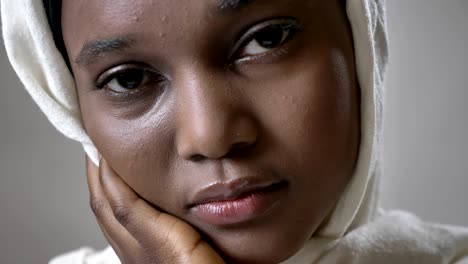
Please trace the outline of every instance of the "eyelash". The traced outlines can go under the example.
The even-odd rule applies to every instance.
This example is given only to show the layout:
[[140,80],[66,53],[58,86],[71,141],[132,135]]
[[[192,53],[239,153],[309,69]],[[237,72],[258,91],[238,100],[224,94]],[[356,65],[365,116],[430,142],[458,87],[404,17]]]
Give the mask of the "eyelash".
[[235,51],[230,55],[235,59],[230,59],[234,64],[241,63],[247,61],[251,61],[262,57],[270,55],[276,57],[286,52],[282,49],[278,49],[278,47],[272,48],[270,52],[266,52],[258,55],[252,56],[248,56],[237,58],[241,52],[243,48],[247,47],[252,41],[255,41],[256,36],[266,30],[273,29],[277,28],[287,32],[287,35],[285,39],[282,39],[278,45],[280,47],[284,45],[293,38],[295,34],[302,30],[302,25],[299,20],[291,17],[279,17],[281,18],[272,19],[259,23],[252,27],[244,34],[240,41],[235,44],[233,50]]
[[[296,18],[284,17],[269,20],[265,22],[258,23],[247,31],[233,47],[233,51],[230,55],[231,66],[254,61],[268,56],[274,60],[279,58],[287,52],[284,49],[280,48],[288,42],[296,33],[302,29],[302,26]],[[115,67],[101,75],[96,81],[95,86],[97,90],[104,90],[114,97],[127,97],[139,94],[144,89],[148,85],[156,84],[158,89],[162,89],[167,80],[163,75],[137,63],[133,64],[129,63]],[[263,48],[271,50],[257,55],[248,55],[238,58],[246,47],[251,43],[256,40],[259,34],[268,30],[274,30],[281,29],[284,33],[286,30],[286,37],[283,36],[278,45],[272,48]],[[125,92],[119,92],[108,87],[115,81],[119,82],[117,78],[124,78],[129,76],[131,72],[143,74],[143,79],[136,89],[128,89],[124,88]]]
[[[109,93],[113,96],[118,97],[127,97],[139,93],[142,89],[143,91],[145,86],[154,84],[158,85],[157,89],[162,89],[166,80],[162,74],[158,73],[146,68],[147,67],[137,64],[124,64],[111,69],[99,77],[95,84],[96,90],[104,90]],[[132,73],[140,73],[143,75],[142,78],[141,83],[138,88],[132,89],[126,89],[127,91],[123,92],[119,92],[114,90],[108,87],[114,81],[119,81],[116,79],[120,77],[122,78],[127,77]]]

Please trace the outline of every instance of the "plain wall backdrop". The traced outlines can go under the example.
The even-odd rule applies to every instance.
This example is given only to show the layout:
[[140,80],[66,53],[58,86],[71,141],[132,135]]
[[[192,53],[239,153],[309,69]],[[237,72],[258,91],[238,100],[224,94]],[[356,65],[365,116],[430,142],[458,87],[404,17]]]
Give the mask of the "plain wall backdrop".
[[[425,220],[453,224],[468,225],[468,115],[468,51],[468,0],[387,0],[388,10],[391,58],[387,78],[384,162],[382,184],[382,203],[385,208],[398,208],[414,212]],[[52,127],[22,87],[8,63],[3,45],[0,52],[0,263],[45,263],[53,256],[85,245],[102,248],[105,242],[89,208],[84,166],[84,153],[78,144],[66,139]]]

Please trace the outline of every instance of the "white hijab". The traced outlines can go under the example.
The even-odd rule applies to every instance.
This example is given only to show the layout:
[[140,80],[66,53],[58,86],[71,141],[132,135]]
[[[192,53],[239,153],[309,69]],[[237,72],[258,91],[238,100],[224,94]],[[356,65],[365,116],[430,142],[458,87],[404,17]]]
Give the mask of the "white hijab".
[[[387,61],[387,44],[384,0],[347,0],[347,14],[352,30],[355,50],[357,75],[361,90],[361,143],[357,166],[353,177],[330,216],[306,246],[287,263],[309,263],[323,257],[326,251],[335,246],[338,240],[357,228],[375,220],[377,216],[378,179],[380,174],[379,165],[382,134],[383,90],[384,73]],[[81,143],[88,156],[97,164],[98,160],[98,153],[83,127],[74,81],[61,54],[57,49],[48,23],[42,0],[1,0],[3,35],[7,53],[10,61],[25,87],[53,125],[66,136]]]

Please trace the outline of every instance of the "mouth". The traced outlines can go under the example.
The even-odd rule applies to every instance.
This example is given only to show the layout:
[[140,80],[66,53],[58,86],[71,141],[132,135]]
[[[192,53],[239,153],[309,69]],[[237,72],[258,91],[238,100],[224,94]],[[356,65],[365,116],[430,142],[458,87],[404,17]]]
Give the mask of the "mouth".
[[239,224],[257,219],[265,215],[275,207],[279,203],[289,184],[285,180],[263,181],[246,178],[234,181],[230,183],[219,183],[211,185],[197,193],[188,208],[191,214],[201,221],[211,225],[224,226]]

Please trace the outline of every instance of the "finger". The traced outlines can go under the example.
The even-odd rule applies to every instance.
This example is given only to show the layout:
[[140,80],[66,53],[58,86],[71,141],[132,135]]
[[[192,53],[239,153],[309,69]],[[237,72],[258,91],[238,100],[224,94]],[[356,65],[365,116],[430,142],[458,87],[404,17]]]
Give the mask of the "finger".
[[139,248],[137,242],[119,222],[115,219],[107,198],[102,188],[99,178],[99,169],[87,156],[86,161],[88,187],[90,192],[90,206],[98,221],[98,223],[105,237],[109,243],[116,252],[116,253],[120,258],[122,256],[121,251],[124,247],[131,250],[138,250]]
[[115,173],[105,160],[102,159],[100,169],[102,186],[109,200],[110,205],[115,217],[129,232],[139,243],[139,244],[152,259],[159,260],[155,262],[160,264],[162,259],[180,259],[182,263],[205,264],[225,263],[222,259],[209,244],[202,240],[198,232],[188,224],[180,219],[165,213],[161,213],[140,197]]
[[110,207],[107,201],[100,185],[99,178],[99,169],[86,155],[86,172],[89,192],[90,194],[90,206],[96,218],[102,232],[106,239],[119,256],[118,250],[120,251],[119,247],[115,241],[106,229],[106,226],[111,224],[110,222],[113,217],[111,212]]
[[170,250],[177,249],[192,248],[200,237],[196,231],[183,221],[168,214],[159,212],[144,200],[139,197],[110,167],[104,159],[101,167],[100,165],[102,180],[102,186],[107,195],[110,205],[115,217],[144,248],[152,247],[159,248],[163,247]]
[[226,263],[224,261],[216,251],[206,242],[202,240],[200,240],[200,242],[196,244],[194,248],[190,250],[189,255],[188,262],[194,264],[222,264]]
[[97,219],[100,223],[109,221],[113,216],[110,209],[106,196],[102,189],[99,178],[99,169],[87,156],[86,161],[86,172],[89,192],[90,194],[90,206]]

